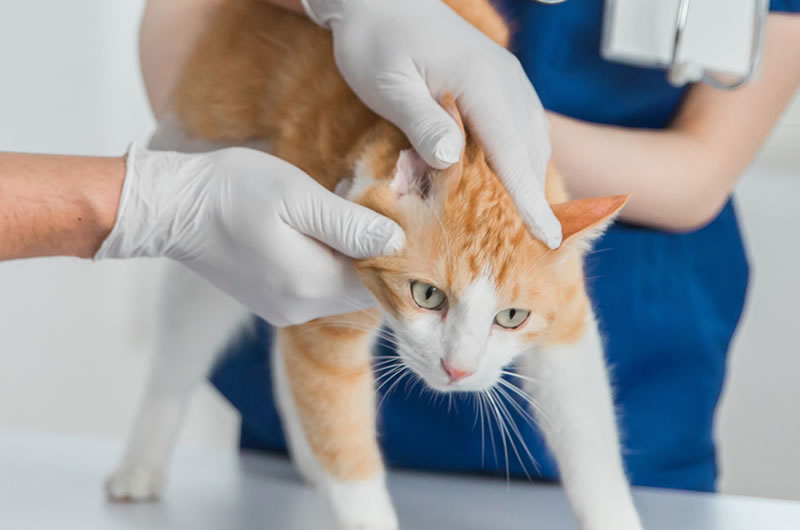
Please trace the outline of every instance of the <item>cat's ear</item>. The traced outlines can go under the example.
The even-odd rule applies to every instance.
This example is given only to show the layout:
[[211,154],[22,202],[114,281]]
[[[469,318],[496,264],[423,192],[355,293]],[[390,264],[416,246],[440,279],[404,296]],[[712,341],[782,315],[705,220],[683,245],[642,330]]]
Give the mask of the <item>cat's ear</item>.
[[416,194],[422,197],[426,197],[430,189],[430,170],[425,162],[419,154],[412,148],[400,151],[397,161],[395,165],[390,187],[398,199],[409,194]]
[[604,197],[576,200],[558,204],[552,206],[553,212],[560,222],[562,227],[562,248],[573,248],[577,246],[580,250],[586,250],[591,244],[596,239],[601,235],[628,201],[630,195],[617,195]]
[[[443,170],[435,170],[428,167],[423,158],[412,148],[401,151],[396,162],[390,186],[398,198],[413,193],[424,199],[428,198],[430,194],[442,190],[446,190],[455,185],[460,178],[463,168],[463,149],[458,162]],[[451,94],[447,93],[441,101],[441,105],[446,112],[451,115],[461,129],[462,135],[466,134],[460,113]]]

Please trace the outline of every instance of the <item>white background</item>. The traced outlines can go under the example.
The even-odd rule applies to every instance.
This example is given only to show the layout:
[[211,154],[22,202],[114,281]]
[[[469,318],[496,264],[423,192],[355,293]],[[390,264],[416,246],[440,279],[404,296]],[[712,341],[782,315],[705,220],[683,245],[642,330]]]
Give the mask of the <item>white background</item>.
[[[149,324],[164,264],[154,262],[93,264],[70,259],[52,259],[0,264],[0,428],[74,433],[124,438],[143,387],[150,353]],[[722,491],[756,495],[800,499],[800,395],[797,320],[800,315],[800,281],[798,277],[800,210],[800,104],[798,100],[783,120],[767,147],[739,185],[738,198],[753,268],[747,312],[735,342],[717,432],[721,444]],[[4,3],[0,16],[0,150],[107,155],[121,155],[129,141],[144,137],[153,126],[139,75],[136,42],[142,0],[61,2],[50,0],[30,0]],[[234,447],[238,420],[226,403],[207,387],[198,392],[180,441],[219,447]]]

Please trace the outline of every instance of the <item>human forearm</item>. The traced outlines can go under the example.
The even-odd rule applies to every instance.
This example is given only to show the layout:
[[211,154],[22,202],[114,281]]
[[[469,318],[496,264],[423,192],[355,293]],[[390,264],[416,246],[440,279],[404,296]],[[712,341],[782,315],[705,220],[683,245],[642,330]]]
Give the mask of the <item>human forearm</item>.
[[647,130],[600,126],[555,115],[550,116],[554,159],[562,172],[573,195],[578,197],[632,192],[632,198],[620,216],[626,220],[668,230],[688,230],[699,227],[712,220],[731,192],[739,176],[755,156],[800,83],[800,16],[770,15],[760,77],[739,90],[727,92],[700,85],[692,86],[672,126],[665,130]]
[[94,254],[113,227],[125,172],[125,164],[122,158],[79,157],[0,153],[0,260],[47,256],[74,256],[88,258]]
[[602,126],[551,114],[550,119],[554,161],[565,179],[571,195],[578,198],[630,193],[632,197],[620,215],[623,220],[662,229],[680,231],[696,228],[711,219],[724,203],[729,191],[727,186],[732,168],[719,167],[708,155],[702,143],[690,136],[673,130],[649,130]]

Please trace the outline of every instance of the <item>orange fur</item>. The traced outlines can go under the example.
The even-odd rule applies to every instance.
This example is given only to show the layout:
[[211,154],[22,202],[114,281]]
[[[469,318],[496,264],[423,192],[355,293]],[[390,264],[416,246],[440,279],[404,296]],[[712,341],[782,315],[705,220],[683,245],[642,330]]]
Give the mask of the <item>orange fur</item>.
[[374,328],[379,321],[377,314],[367,312],[317,320],[304,325],[286,328],[278,333],[279,347],[284,351],[284,361],[293,397],[307,440],[320,464],[335,477],[355,480],[371,478],[381,466],[380,452],[375,441],[375,405],[369,334],[362,329]]
[[[565,245],[553,252],[528,233],[511,199],[485,159],[483,149],[466,130],[466,146],[460,162],[446,171],[430,171],[433,190],[427,200],[413,195],[399,199],[389,186],[400,151],[411,147],[401,131],[363,106],[335,69],[330,34],[300,16],[257,0],[230,0],[222,4],[187,63],[174,96],[178,116],[189,135],[228,142],[266,140],[272,153],[295,164],[332,191],[342,178],[352,178],[358,166],[376,181],[355,200],[396,220],[406,230],[408,245],[399,255],[364,260],[355,265],[364,284],[373,291],[383,308],[398,318],[409,318],[421,310],[410,300],[409,281],[425,281],[456,297],[482,274],[489,274],[505,307],[523,307],[545,316],[546,329],[519,330],[526,341],[573,342],[580,336],[589,306],[584,286],[580,246],[574,243],[603,224],[623,206],[625,198],[593,199],[559,205],[554,209],[565,229]],[[323,467],[337,478],[351,480],[372,476],[382,465],[375,440],[373,382],[369,366],[369,336],[379,323],[374,315],[352,314],[277,331],[291,387],[308,441]],[[487,0],[445,0],[449,6],[503,47],[509,39],[508,27]],[[552,205],[568,200],[563,183],[552,165],[548,169],[546,195]],[[447,96],[441,103],[461,123],[457,103]]]

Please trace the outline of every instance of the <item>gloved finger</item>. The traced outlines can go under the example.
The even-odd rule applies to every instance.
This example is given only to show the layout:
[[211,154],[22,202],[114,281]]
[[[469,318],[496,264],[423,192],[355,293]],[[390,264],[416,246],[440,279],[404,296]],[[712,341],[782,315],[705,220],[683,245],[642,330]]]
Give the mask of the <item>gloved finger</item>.
[[363,310],[377,305],[377,301],[372,293],[365,287],[357,276],[353,264],[342,255],[337,255],[335,259],[335,265],[329,270],[328,283],[333,288],[325,291],[324,295],[317,305],[322,313],[318,316],[323,316]]
[[484,147],[489,163],[496,172],[514,201],[524,222],[534,236],[553,249],[560,246],[562,237],[560,224],[551,209],[545,198],[542,185],[545,173],[537,174],[532,167],[527,145],[521,137],[512,117],[510,109],[487,93],[485,98],[473,93],[464,95],[460,100],[462,112],[471,129]]
[[524,71],[520,68],[519,73],[520,83],[528,88],[522,92],[526,95],[525,100],[521,105],[528,111],[521,116],[516,115],[518,128],[527,148],[530,163],[535,175],[540,176],[540,184],[544,188],[548,164],[552,154],[552,147],[550,141],[550,126],[543,107],[536,94],[533,86]]
[[347,256],[357,259],[393,254],[400,251],[405,243],[405,234],[395,222],[367,208],[341,198],[315,183],[310,182],[308,186],[304,186],[296,192],[284,198],[280,212],[283,221],[292,228],[307,236],[313,238]]
[[394,74],[381,80],[381,91],[386,99],[384,117],[393,123],[402,130],[414,148],[430,167],[444,169],[459,161],[464,145],[464,137],[457,123],[441,106],[436,100],[422,77],[415,71],[411,74]]
[[289,244],[293,250],[293,256],[287,266],[292,266],[292,273],[283,279],[285,283],[295,287],[283,290],[284,301],[281,305],[284,309],[282,317],[288,323],[297,324],[326,316],[353,312],[376,306],[377,302],[373,295],[358,279],[352,262],[341,254],[337,254],[318,242],[292,231],[294,235]]

